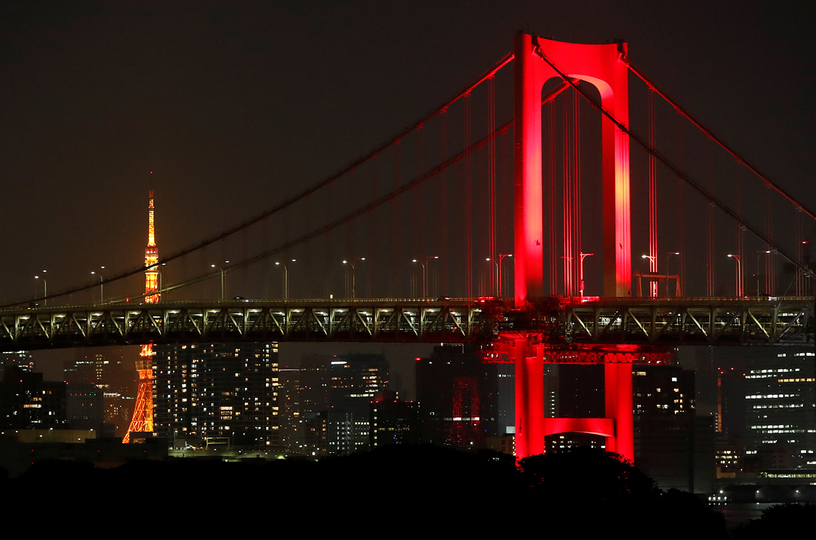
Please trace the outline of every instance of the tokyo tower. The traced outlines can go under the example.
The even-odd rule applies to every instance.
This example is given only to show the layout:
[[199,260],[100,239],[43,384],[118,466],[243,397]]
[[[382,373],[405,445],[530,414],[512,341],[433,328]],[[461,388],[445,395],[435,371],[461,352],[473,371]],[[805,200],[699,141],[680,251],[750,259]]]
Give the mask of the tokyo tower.
[[[138,432],[153,432],[153,370],[152,365],[153,349],[152,344],[146,344],[141,346],[140,359],[136,361],[136,368],[139,375],[139,384],[133,416],[123,443],[130,443],[131,433]],[[144,301],[149,304],[158,303],[160,296],[158,282],[159,273],[158,268],[158,249],[155,242],[154,207],[154,193],[151,189],[149,193],[148,222],[148,242],[145,252],[145,292]]]

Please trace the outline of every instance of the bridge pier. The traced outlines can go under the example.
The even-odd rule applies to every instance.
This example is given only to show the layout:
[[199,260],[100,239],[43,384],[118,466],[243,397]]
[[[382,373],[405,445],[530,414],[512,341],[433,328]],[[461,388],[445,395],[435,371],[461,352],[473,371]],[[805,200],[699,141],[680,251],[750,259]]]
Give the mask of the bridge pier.
[[[571,346],[541,342],[542,334],[520,333],[503,336],[497,344],[497,351],[515,362],[515,388],[516,456],[520,459],[528,456],[546,453],[545,438],[549,435],[571,432],[599,435],[606,438],[606,450],[620,455],[626,460],[634,462],[632,365],[636,363],[659,363],[665,360],[667,353],[643,349],[630,345],[595,347]],[[547,418],[545,414],[544,363],[604,364],[605,412],[602,418]]]
[[543,348],[539,345],[530,347],[527,336],[516,336],[513,341],[510,355],[515,361],[515,431],[516,454],[519,458],[544,453],[545,412],[544,373]]

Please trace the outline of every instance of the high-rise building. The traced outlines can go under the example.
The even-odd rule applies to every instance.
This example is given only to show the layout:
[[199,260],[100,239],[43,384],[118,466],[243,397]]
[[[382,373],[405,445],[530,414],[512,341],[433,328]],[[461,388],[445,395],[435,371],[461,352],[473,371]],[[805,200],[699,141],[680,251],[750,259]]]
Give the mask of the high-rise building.
[[3,380],[0,384],[0,428],[7,429],[67,429],[66,392],[66,384],[62,382],[56,382],[44,381],[42,373],[34,373],[25,371],[19,367],[12,365],[5,368]]
[[513,416],[512,407],[513,390],[512,365],[499,363],[483,363],[480,352],[473,345],[442,345],[435,347],[430,357],[418,359],[416,367],[417,387],[417,397],[422,413],[423,433],[422,440],[427,443],[464,449],[475,449],[489,447],[489,441],[505,436],[511,428],[508,423]]
[[370,404],[370,448],[375,448],[395,444],[420,444],[420,426],[419,403],[415,401],[405,401],[398,399],[397,392],[393,391],[380,392]]
[[158,436],[180,440],[192,446],[228,445],[264,450],[280,450],[278,392],[278,343],[211,343],[183,345],[157,345],[153,361],[153,407],[154,431]]
[[66,383],[66,396],[67,418],[70,429],[83,430],[93,430],[102,435],[102,434],[114,436],[112,426],[106,431],[105,420],[104,391],[99,387],[91,383]]
[[[746,467],[751,463],[767,475],[771,471],[787,470],[816,469],[816,367],[812,350],[800,349],[787,349],[782,352],[763,350],[748,357],[745,377],[747,426],[745,437]],[[778,476],[778,471],[770,473]]]
[[73,361],[64,363],[64,372],[65,380],[70,383],[78,383],[97,384],[103,381],[106,369],[109,365],[109,360],[102,351],[96,350],[92,353],[82,349],[76,349]]
[[[64,379],[69,385],[69,421],[71,421],[73,408],[72,400],[77,399],[84,400],[82,387],[76,385],[93,385],[94,389],[89,391],[89,398],[95,404],[96,394],[103,396],[102,403],[106,436],[124,436],[132,418],[134,388],[132,370],[125,367],[125,349],[120,347],[104,347],[92,349],[76,349],[72,360],[64,362]],[[79,415],[85,418],[86,412]]]
[[700,492],[712,488],[715,475],[714,462],[714,417],[697,417],[696,412],[695,372],[675,364],[670,365],[638,365],[633,367],[633,378],[634,436],[636,463],[639,469],[653,478],[663,490],[673,488],[694,492]]
[[314,354],[301,357],[296,376],[292,378],[293,408],[292,424],[294,432],[287,450],[292,453],[314,457],[322,457],[328,455],[329,445],[328,413],[330,408],[330,390],[331,386],[330,365],[335,356]]
[[716,462],[718,478],[734,477],[744,469],[746,422],[746,382],[744,370],[732,367],[728,369],[718,369],[716,383],[717,402],[716,417]]
[[383,354],[349,354],[335,356],[330,360],[329,369],[330,378],[328,420],[328,448],[330,454],[345,454],[368,449],[370,442],[370,405],[378,393],[388,389],[389,373],[389,364]]
[[35,370],[35,366],[33,357],[30,351],[21,350],[19,351],[10,351],[0,352],[0,377],[3,376],[6,367],[17,367],[24,371],[33,373]]
[[[153,377],[152,361],[153,353],[152,344],[146,344],[142,346],[140,358],[136,363],[136,367],[139,377],[139,383],[132,421],[123,440],[124,444],[129,442],[133,432],[153,432],[153,407],[152,403]],[[148,241],[145,253],[145,292],[144,301],[148,304],[158,303],[161,296],[159,290],[158,250],[155,239],[154,194],[152,189],[149,193],[148,220]]]
[[378,395],[388,388],[389,366],[383,354],[363,354],[325,355],[313,354],[302,357],[297,366],[286,366],[281,402],[286,404],[287,417],[282,419],[287,452],[312,457],[321,457],[332,454],[345,454],[361,450],[367,450],[370,446],[370,406]]

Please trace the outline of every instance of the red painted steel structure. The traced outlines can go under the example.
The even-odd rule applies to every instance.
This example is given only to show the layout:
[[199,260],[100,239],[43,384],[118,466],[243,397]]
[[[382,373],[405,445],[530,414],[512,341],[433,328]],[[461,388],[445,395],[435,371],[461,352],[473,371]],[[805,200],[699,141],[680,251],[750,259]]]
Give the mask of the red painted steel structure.
[[[628,65],[622,61],[626,54],[626,44],[590,45],[563,43],[518,33],[515,44],[515,291],[516,307],[521,308],[544,297],[543,284],[543,235],[541,94],[544,83],[554,77],[561,77],[559,71],[570,78],[587,81],[597,88],[601,96],[601,105],[624,126],[628,125]],[[629,296],[631,285],[630,210],[629,179],[629,148],[628,135],[620,130],[608,117],[602,117],[603,235],[604,297]]]
[[[520,458],[544,453],[546,436],[565,432],[588,433],[606,437],[606,450],[620,454],[625,459],[634,462],[632,371],[633,363],[664,363],[672,354],[653,350],[644,352],[634,345],[605,346],[603,350],[577,347],[567,350],[562,346],[535,341],[541,337],[531,333],[520,332],[506,335],[496,344],[496,351],[514,359],[515,367],[516,394],[515,401],[516,432],[515,436],[516,456]],[[605,409],[603,418],[549,418],[545,416],[544,363],[604,363]]]
[[[515,303],[517,309],[531,309],[545,297],[543,278],[543,202],[541,96],[544,83],[553,77],[590,82],[601,94],[601,106],[624,126],[628,126],[628,67],[625,61],[627,44],[589,45],[564,43],[518,33],[515,40]],[[520,458],[544,452],[546,435],[567,432],[592,433],[606,437],[606,450],[619,453],[626,460],[634,461],[632,393],[632,363],[638,360],[637,347],[627,346],[607,350],[603,355],[578,349],[574,353],[583,361],[603,362],[605,367],[605,418],[545,418],[544,361],[557,362],[563,345],[548,344],[545,336],[535,332],[520,332],[507,335],[503,347],[516,366],[516,454]],[[605,115],[602,120],[603,240],[604,297],[631,296],[631,278],[629,159],[628,135]]]

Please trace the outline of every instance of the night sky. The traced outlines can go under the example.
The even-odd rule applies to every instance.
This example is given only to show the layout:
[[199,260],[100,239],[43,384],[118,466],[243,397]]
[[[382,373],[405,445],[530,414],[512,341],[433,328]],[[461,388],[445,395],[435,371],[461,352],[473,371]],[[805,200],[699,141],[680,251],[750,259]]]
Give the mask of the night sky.
[[603,43],[617,39],[629,41],[629,59],[680,103],[761,170],[811,207],[816,207],[816,194],[810,183],[816,166],[816,107],[814,100],[816,37],[812,30],[813,18],[801,2],[722,1],[536,2],[437,1],[419,2],[312,1],[239,1],[197,3],[57,1],[4,2],[0,8],[0,223],[5,264],[0,267],[0,302],[25,301],[42,289],[34,276],[47,268],[49,292],[91,281],[91,270],[134,268],[142,263],[145,243],[147,189],[157,190],[157,239],[162,254],[179,250],[262,211],[347,165],[438,106],[512,49],[513,33],[522,30],[564,41]]

